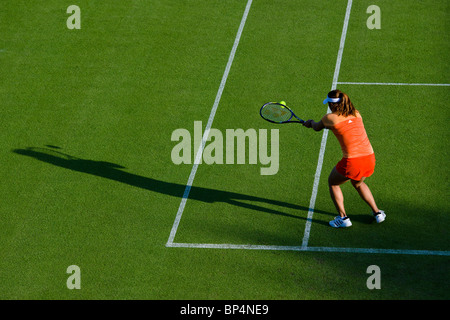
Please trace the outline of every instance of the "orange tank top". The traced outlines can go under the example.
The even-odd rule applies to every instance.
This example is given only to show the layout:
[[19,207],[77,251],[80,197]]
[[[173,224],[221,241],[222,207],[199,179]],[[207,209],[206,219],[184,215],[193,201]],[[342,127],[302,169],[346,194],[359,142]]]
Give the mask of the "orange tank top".
[[365,156],[373,154],[374,152],[369,140],[361,117],[356,117],[355,118],[347,119],[343,121],[339,122],[330,128],[333,132],[338,140],[341,146],[342,151],[345,158],[353,158]]

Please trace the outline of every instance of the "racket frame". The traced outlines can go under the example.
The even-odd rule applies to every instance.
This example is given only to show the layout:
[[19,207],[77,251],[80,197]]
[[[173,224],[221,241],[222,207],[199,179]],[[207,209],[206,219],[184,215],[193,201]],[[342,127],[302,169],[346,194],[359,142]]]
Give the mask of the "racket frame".
[[[261,107],[260,112],[260,116],[265,120],[269,122],[278,124],[291,123],[299,123],[303,124],[305,121],[296,116],[294,112],[288,107],[285,105],[275,102],[267,102]],[[275,121],[265,118],[262,114],[263,109],[268,105],[273,105],[273,104],[282,106],[283,107],[288,110],[291,114],[291,116],[288,120],[284,121]],[[297,120],[291,120],[294,116]]]

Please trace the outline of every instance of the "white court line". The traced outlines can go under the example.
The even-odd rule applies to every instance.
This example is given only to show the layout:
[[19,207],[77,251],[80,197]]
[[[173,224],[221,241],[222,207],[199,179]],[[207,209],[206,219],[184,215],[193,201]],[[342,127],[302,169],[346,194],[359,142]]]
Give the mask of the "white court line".
[[[324,155],[325,151],[327,138],[329,130],[328,129],[324,129],[320,148],[319,157],[314,180],[312,195],[311,195],[307,219],[305,227],[304,235],[302,243],[302,248],[306,249],[307,248],[310,235],[310,232],[315,205],[323,162]],[[352,4],[352,0],[348,0],[340,42],[333,80],[331,90],[335,90],[337,85],[345,42],[350,15]],[[332,111],[328,107],[328,112]]]
[[424,255],[429,256],[433,255],[438,256],[450,256],[450,251],[424,250],[394,249],[363,248],[328,247],[314,247],[292,246],[262,245],[250,245],[228,244],[187,243],[186,243],[172,243],[170,247],[188,248],[211,249],[224,249],[247,250],[258,250],[281,251],[295,251],[314,252],[347,253],[356,253],[379,254],[393,254],[416,255]]
[[357,85],[376,85],[395,86],[450,86],[450,84],[427,83],[390,83],[370,82],[337,82],[337,84]]
[[190,175],[181,201],[177,213],[166,247],[172,245],[185,207],[198,166],[200,162],[206,141],[209,135],[210,130],[225,86],[228,76],[242,33],[252,2],[252,0],[248,0],[240,25],[231,51],[229,57],[214,103],[203,135],[201,144],[198,149]]

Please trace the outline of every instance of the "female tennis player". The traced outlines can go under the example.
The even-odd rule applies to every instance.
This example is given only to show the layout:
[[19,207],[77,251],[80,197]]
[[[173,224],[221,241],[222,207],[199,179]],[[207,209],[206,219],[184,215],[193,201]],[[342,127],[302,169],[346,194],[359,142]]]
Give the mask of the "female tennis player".
[[350,227],[352,224],[345,211],[344,204],[344,200],[340,185],[350,180],[353,186],[357,191],[362,199],[369,205],[375,218],[377,223],[383,222],[387,216],[383,211],[378,209],[377,205],[371,192],[364,180],[373,174],[375,166],[375,155],[365,130],[361,115],[355,108],[347,95],[339,90],[333,90],[328,93],[327,97],[323,102],[324,104],[328,103],[331,113],[326,114],[319,122],[308,120],[303,123],[304,127],[312,128],[316,131],[320,131],[326,128],[331,130],[339,141],[343,153],[343,157],[332,170],[328,179],[330,194],[336,208],[339,214],[335,219],[329,222],[331,226],[336,228],[343,227]]

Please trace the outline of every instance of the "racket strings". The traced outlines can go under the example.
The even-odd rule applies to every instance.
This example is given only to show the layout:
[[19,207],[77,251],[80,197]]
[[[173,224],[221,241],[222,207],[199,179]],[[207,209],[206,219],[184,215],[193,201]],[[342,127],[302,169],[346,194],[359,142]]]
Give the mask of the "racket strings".
[[277,122],[282,122],[290,120],[292,116],[292,114],[290,110],[280,105],[276,104],[268,104],[263,108],[262,113],[263,117],[269,120]]

